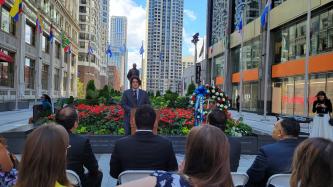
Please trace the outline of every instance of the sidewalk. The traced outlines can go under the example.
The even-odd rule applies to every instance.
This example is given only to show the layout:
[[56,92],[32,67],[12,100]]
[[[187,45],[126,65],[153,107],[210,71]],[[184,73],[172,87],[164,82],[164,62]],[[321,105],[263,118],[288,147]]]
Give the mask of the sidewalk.
[[28,123],[29,118],[32,116],[32,109],[25,109],[21,110],[13,111],[0,112],[0,132],[8,131],[9,130],[19,127],[27,125]]
[[[266,119],[264,119],[264,116],[259,114],[246,112],[242,112],[243,121],[247,124],[251,126],[256,133],[261,133],[269,135],[272,135],[272,131],[277,120],[278,119],[274,116],[266,116]],[[309,124],[300,123],[301,128],[301,132],[308,133],[309,131]],[[240,115],[237,111],[233,110],[230,110],[231,114],[232,114],[232,118],[237,119],[241,118],[240,117]]]

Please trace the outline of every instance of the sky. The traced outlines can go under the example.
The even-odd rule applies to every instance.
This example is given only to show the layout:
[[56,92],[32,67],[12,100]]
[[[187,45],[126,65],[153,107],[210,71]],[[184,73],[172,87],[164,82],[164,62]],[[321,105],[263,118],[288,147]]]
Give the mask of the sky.
[[[110,16],[126,16],[128,24],[127,33],[128,67],[131,67],[133,63],[138,64],[138,67],[141,68],[141,57],[139,53],[139,50],[141,46],[142,40],[145,40],[145,36],[146,10],[146,0],[110,0]],[[194,46],[191,42],[192,37],[196,32],[200,32],[200,40],[198,44],[198,53],[200,50],[202,45],[203,39],[206,33],[206,14],[207,0],[184,0],[183,40],[183,48],[182,50],[183,56],[192,55],[194,54]]]

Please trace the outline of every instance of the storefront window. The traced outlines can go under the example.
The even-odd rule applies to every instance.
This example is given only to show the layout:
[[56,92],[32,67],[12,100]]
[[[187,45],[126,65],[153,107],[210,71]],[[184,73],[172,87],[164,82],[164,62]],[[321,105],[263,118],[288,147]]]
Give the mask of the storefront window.
[[320,91],[325,91],[326,83],[326,74],[313,74],[315,75],[311,75],[310,79],[309,92],[309,115],[310,115],[314,114],[311,112],[313,103],[316,99],[316,94]]
[[214,59],[214,64],[215,68],[214,66],[215,71],[214,73],[214,77],[220,76],[224,76],[224,70],[223,72],[224,62],[224,57],[225,56],[221,55],[215,58]]
[[[247,83],[243,83],[242,108],[242,110],[255,112],[256,110],[257,112],[258,90],[258,83],[256,82],[245,82]],[[236,108],[236,99],[239,94],[239,84],[235,84],[234,86],[233,84],[233,95],[232,97],[233,107]]]
[[316,54],[318,53],[318,49],[319,33],[319,16],[316,16],[311,19],[311,30],[312,34],[311,39],[311,54]]
[[236,48],[235,48],[231,50],[231,54],[233,69],[233,73],[238,72],[239,72],[240,56],[240,48],[238,47]]
[[[0,59],[0,86],[9,87],[14,87],[14,62],[9,62],[1,61]],[[14,54],[2,50],[2,52],[10,56],[14,59]]]
[[287,78],[283,80],[282,91],[282,114],[293,114],[293,108],[294,90],[294,79],[292,78]]
[[296,34],[296,25],[292,26],[289,29],[289,43],[290,41],[289,45],[290,43],[289,48],[289,60],[294,59],[295,59],[296,55],[296,40],[295,42]]
[[44,35],[42,37],[42,51],[46,53],[49,53],[49,45],[48,36]]
[[3,8],[0,7],[1,12],[0,16],[1,30],[5,32],[10,33],[14,35],[15,35],[15,24],[12,18],[10,17],[9,12],[10,9],[8,7],[4,6],[1,7]]
[[282,39],[281,43],[282,41],[281,48],[281,62],[284,62],[289,60],[289,52],[288,54],[289,48],[289,30],[287,29],[283,29],[282,34]]
[[57,69],[55,69],[54,78],[54,90],[59,91],[60,89],[60,69],[55,68]]
[[327,50],[328,48],[328,36],[327,32],[328,24],[328,12],[325,12],[320,15],[319,24],[320,22],[319,42],[319,48],[318,50],[322,52]]
[[34,89],[35,75],[35,61],[31,59],[27,58],[25,58],[25,63],[24,76],[25,88],[28,89]]
[[293,102],[294,104],[294,115],[303,115],[304,113],[304,81],[304,77],[295,77],[295,90]]
[[35,29],[33,28],[34,27],[26,23],[25,30],[25,41],[26,43],[31,45],[34,46],[35,44]]
[[282,103],[282,81],[280,80],[275,80],[272,87],[272,113],[280,114],[281,113]]
[[43,90],[47,90],[48,88],[48,79],[49,81],[48,76],[48,72],[49,66],[45,64],[43,64],[42,67],[42,88]]
[[298,24],[297,25],[297,30],[296,47],[296,58],[299,58],[305,56],[306,46],[306,22],[304,21]]

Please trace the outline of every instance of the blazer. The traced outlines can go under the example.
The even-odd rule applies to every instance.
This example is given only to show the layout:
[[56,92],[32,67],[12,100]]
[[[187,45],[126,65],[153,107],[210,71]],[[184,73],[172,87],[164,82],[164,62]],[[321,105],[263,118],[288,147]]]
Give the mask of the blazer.
[[138,100],[138,102],[136,102],[133,96],[133,90],[131,89],[129,89],[124,92],[121,100],[121,104],[123,108],[125,111],[125,121],[127,117],[128,119],[126,120],[129,120],[131,109],[131,108],[135,108],[142,105],[149,104],[150,104],[149,96],[148,96],[147,92],[141,89],[139,89]]
[[237,172],[237,171],[239,164],[241,152],[241,145],[240,141],[236,138],[232,137],[228,137],[229,142],[230,146],[230,152],[229,150],[230,158],[230,168],[231,172]]
[[67,169],[75,171],[78,175],[80,177],[81,183],[85,183],[86,179],[84,173],[84,167],[88,169],[89,174],[93,175],[97,175],[99,171],[98,168],[98,163],[93,152],[92,151],[91,145],[89,139],[86,138],[72,133],[69,133],[69,144],[72,146],[68,149],[67,158]]
[[291,173],[291,166],[294,152],[299,143],[298,139],[284,139],[286,140],[281,140],[273,144],[266,145],[260,148],[259,153],[251,167],[248,169],[247,173],[249,177],[249,180],[245,187],[265,187],[269,177],[275,174],[286,173]]
[[151,132],[137,132],[132,136],[128,136],[118,140],[115,144],[111,157],[110,164],[110,175],[114,178],[118,178],[119,174],[124,171],[129,170],[154,170],[175,171],[178,169],[178,165],[172,145],[170,141],[162,137],[155,135]]

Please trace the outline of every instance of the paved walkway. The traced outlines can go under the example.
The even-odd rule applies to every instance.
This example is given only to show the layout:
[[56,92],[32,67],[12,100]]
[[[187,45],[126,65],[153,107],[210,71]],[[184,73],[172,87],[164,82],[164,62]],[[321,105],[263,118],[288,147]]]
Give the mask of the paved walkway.
[[23,110],[0,112],[0,132],[4,132],[15,128],[23,126],[28,125],[28,121],[29,119],[32,115],[32,109],[25,109]]

